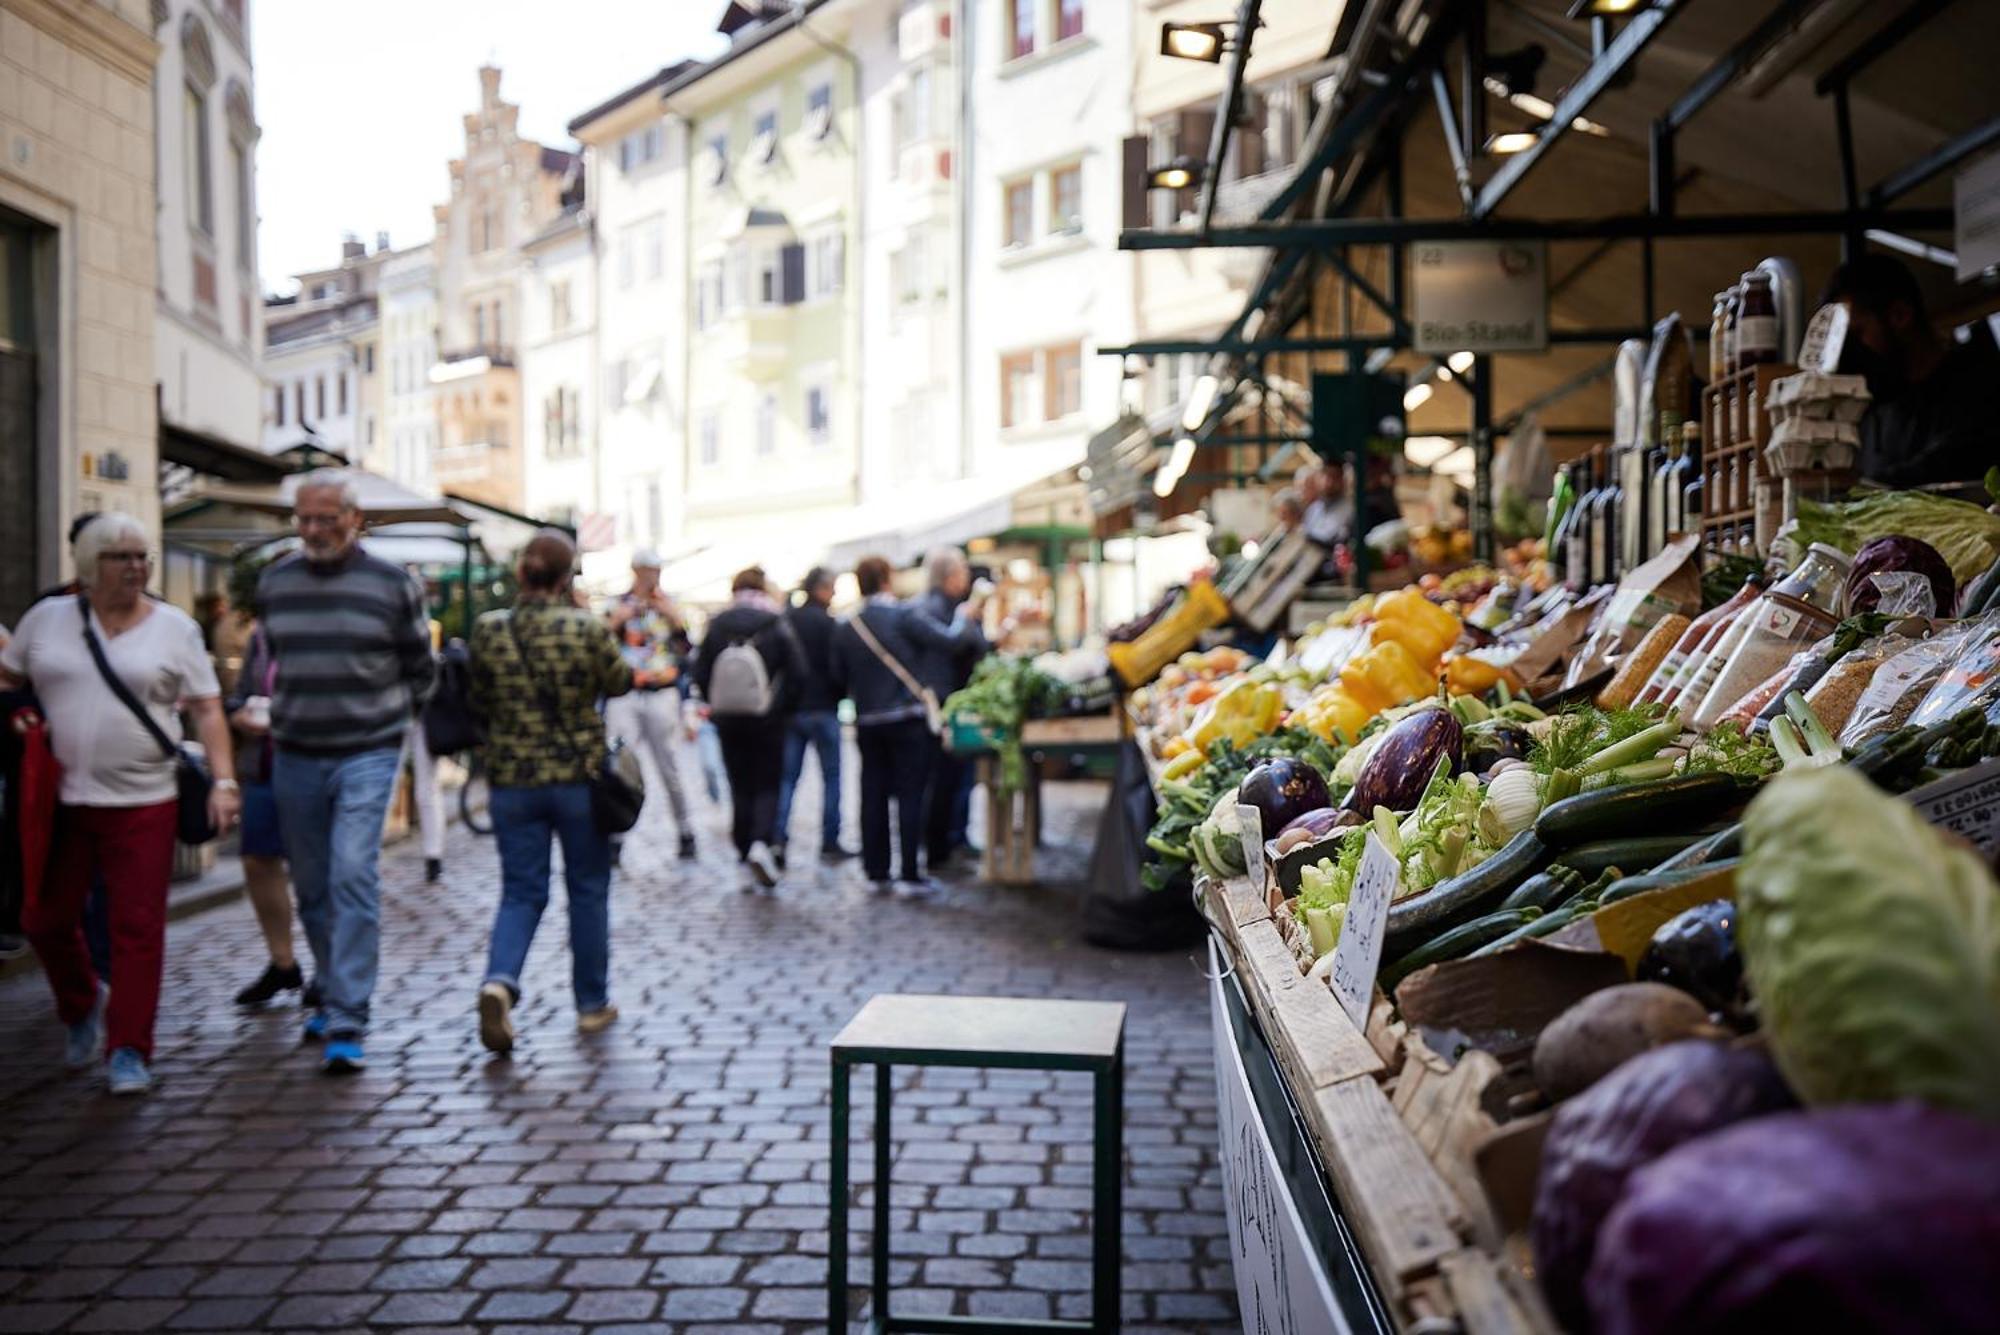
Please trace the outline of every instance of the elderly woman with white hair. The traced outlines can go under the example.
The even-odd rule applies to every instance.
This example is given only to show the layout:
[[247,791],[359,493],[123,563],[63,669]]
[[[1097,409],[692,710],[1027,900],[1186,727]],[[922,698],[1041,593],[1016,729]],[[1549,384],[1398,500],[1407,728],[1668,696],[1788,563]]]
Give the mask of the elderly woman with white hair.
[[[44,600],[30,609],[0,655],[0,687],[32,684],[41,702],[62,771],[54,842],[42,885],[31,890],[22,925],[42,963],[68,1036],[66,1058],[72,1069],[87,1068],[109,1047],[107,1086],[115,1094],[139,1094],[149,1089],[154,1027],[163,966],[167,896],[177,824],[176,758],[155,734],[179,742],[181,706],[191,714],[215,775],[210,815],[220,829],[235,820],[240,803],[219,686],[197,624],[187,614],[146,596],[152,558],[145,528],[132,516],[107,512],[90,521],[75,540],[79,592]],[[92,967],[80,924],[93,873],[101,875],[107,892],[112,944],[109,988]]]

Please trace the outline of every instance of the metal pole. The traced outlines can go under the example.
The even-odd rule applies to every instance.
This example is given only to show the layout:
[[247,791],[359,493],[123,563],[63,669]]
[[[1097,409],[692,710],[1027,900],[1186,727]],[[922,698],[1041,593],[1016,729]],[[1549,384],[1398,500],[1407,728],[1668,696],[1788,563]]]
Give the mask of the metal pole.
[[1489,563],[1494,557],[1494,507],[1492,470],[1493,454],[1492,410],[1492,358],[1486,355],[1478,355],[1474,359],[1472,394],[1472,445],[1474,453],[1475,472],[1471,508],[1472,533],[1475,559]]
[[[1850,214],[1859,206],[1858,172],[1853,137],[1848,85],[1841,83],[1832,92],[1834,106],[1844,205]],[[1851,222],[1842,230],[1842,261],[1856,258],[1863,250],[1862,229]]]
[[835,1056],[831,1064],[830,1192],[828,1294],[829,1332],[844,1332],[848,1329],[847,1286],[849,1180],[849,1113],[851,1068]]
[[876,1063],[874,1147],[874,1233],[871,1252],[872,1272],[873,1319],[885,1329],[889,1320],[889,1294],[892,1101],[892,1066],[885,1061]]

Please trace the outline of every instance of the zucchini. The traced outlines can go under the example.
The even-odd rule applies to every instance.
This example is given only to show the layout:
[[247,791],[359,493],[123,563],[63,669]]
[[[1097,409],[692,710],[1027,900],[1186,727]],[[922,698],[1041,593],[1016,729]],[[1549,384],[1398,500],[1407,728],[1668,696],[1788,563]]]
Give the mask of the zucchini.
[[1708,837],[1712,832],[1697,831],[1683,834],[1638,837],[1595,841],[1569,849],[1560,855],[1557,865],[1567,867],[1587,877],[1594,877],[1614,866],[1633,874],[1650,871],[1675,854]]
[[1598,900],[1601,907],[1653,890],[1673,887],[1737,865],[1738,859],[1731,858],[1712,862],[1621,878],[1604,890]]
[[1547,910],[1551,905],[1581,889],[1584,883],[1583,877],[1568,867],[1556,866],[1545,872],[1530,877],[1512,892],[1501,904],[1502,910],[1532,907]]
[[1597,904],[1594,900],[1578,900],[1535,918],[1507,934],[1474,950],[1468,958],[1478,958],[1496,954],[1523,940],[1551,935],[1579,917],[1596,910]]
[[1390,906],[1384,940],[1393,945],[1405,944],[1413,935],[1420,936],[1461,921],[1490,905],[1543,865],[1549,852],[1532,830],[1523,830],[1491,857],[1465,872],[1441,882],[1424,892],[1395,902]]
[[1614,838],[1635,828],[1682,828],[1710,821],[1743,800],[1743,790],[1734,776],[1717,773],[1699,773],[1615,786],[1561,799],[1543,809],[1534,823],[1535,834],[1551,847],[1562,848],[1596,839]]
[[1401,980],[1422,967],[1456,958],[1507,935],[1541,916],[1540,909],[1526,908],[1500,911],[1457,926],[1404,955],[1382,971],[1378,981],[1385,992],[1390,992]]

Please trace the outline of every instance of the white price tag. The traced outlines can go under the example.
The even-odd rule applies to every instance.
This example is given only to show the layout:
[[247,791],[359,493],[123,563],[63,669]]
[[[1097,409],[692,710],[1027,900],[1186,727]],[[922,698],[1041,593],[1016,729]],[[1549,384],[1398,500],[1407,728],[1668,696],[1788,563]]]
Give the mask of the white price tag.
[[1387,915],[1400,883],[1400,862],[1372,830],[1368,833],[1362,858],[1349,898],[1336,949],[1331,978],[1331,989],[1356,1026],[1365,1031],[1380,960]]
[[2000,759],[1990,760],[1905,794],[1906,798],[1929,823],[1960,835],[1990,857],[2000,846]]
[[1237,808],[1241,841],[1247,874],[1254,889],[1261,898],[1268,886],[1268,872],[1261,809],[1251,804],[1239,804]]

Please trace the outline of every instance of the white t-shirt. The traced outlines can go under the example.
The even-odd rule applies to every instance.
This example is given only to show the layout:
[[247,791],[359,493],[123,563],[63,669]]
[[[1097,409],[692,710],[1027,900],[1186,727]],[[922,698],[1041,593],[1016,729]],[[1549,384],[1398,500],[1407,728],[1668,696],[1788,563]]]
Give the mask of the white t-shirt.
[[[39,602],[25,614],[13,638],[0,651],[0,669],[31,681],[49,723],[53,750],[63,769],[59,799],[66,804],[113,807],[151,805],[174,799],[177,790],[173,762],[102,679],[83,636],[79,600],[72,595]],[[219,696],[219,685],[196,622],[167,604],[151,603],[148,616],[118,636],[107,636],[93,612],[92,626],[111,666],[172,740],[181,737],[176,708],[179,701]]]

